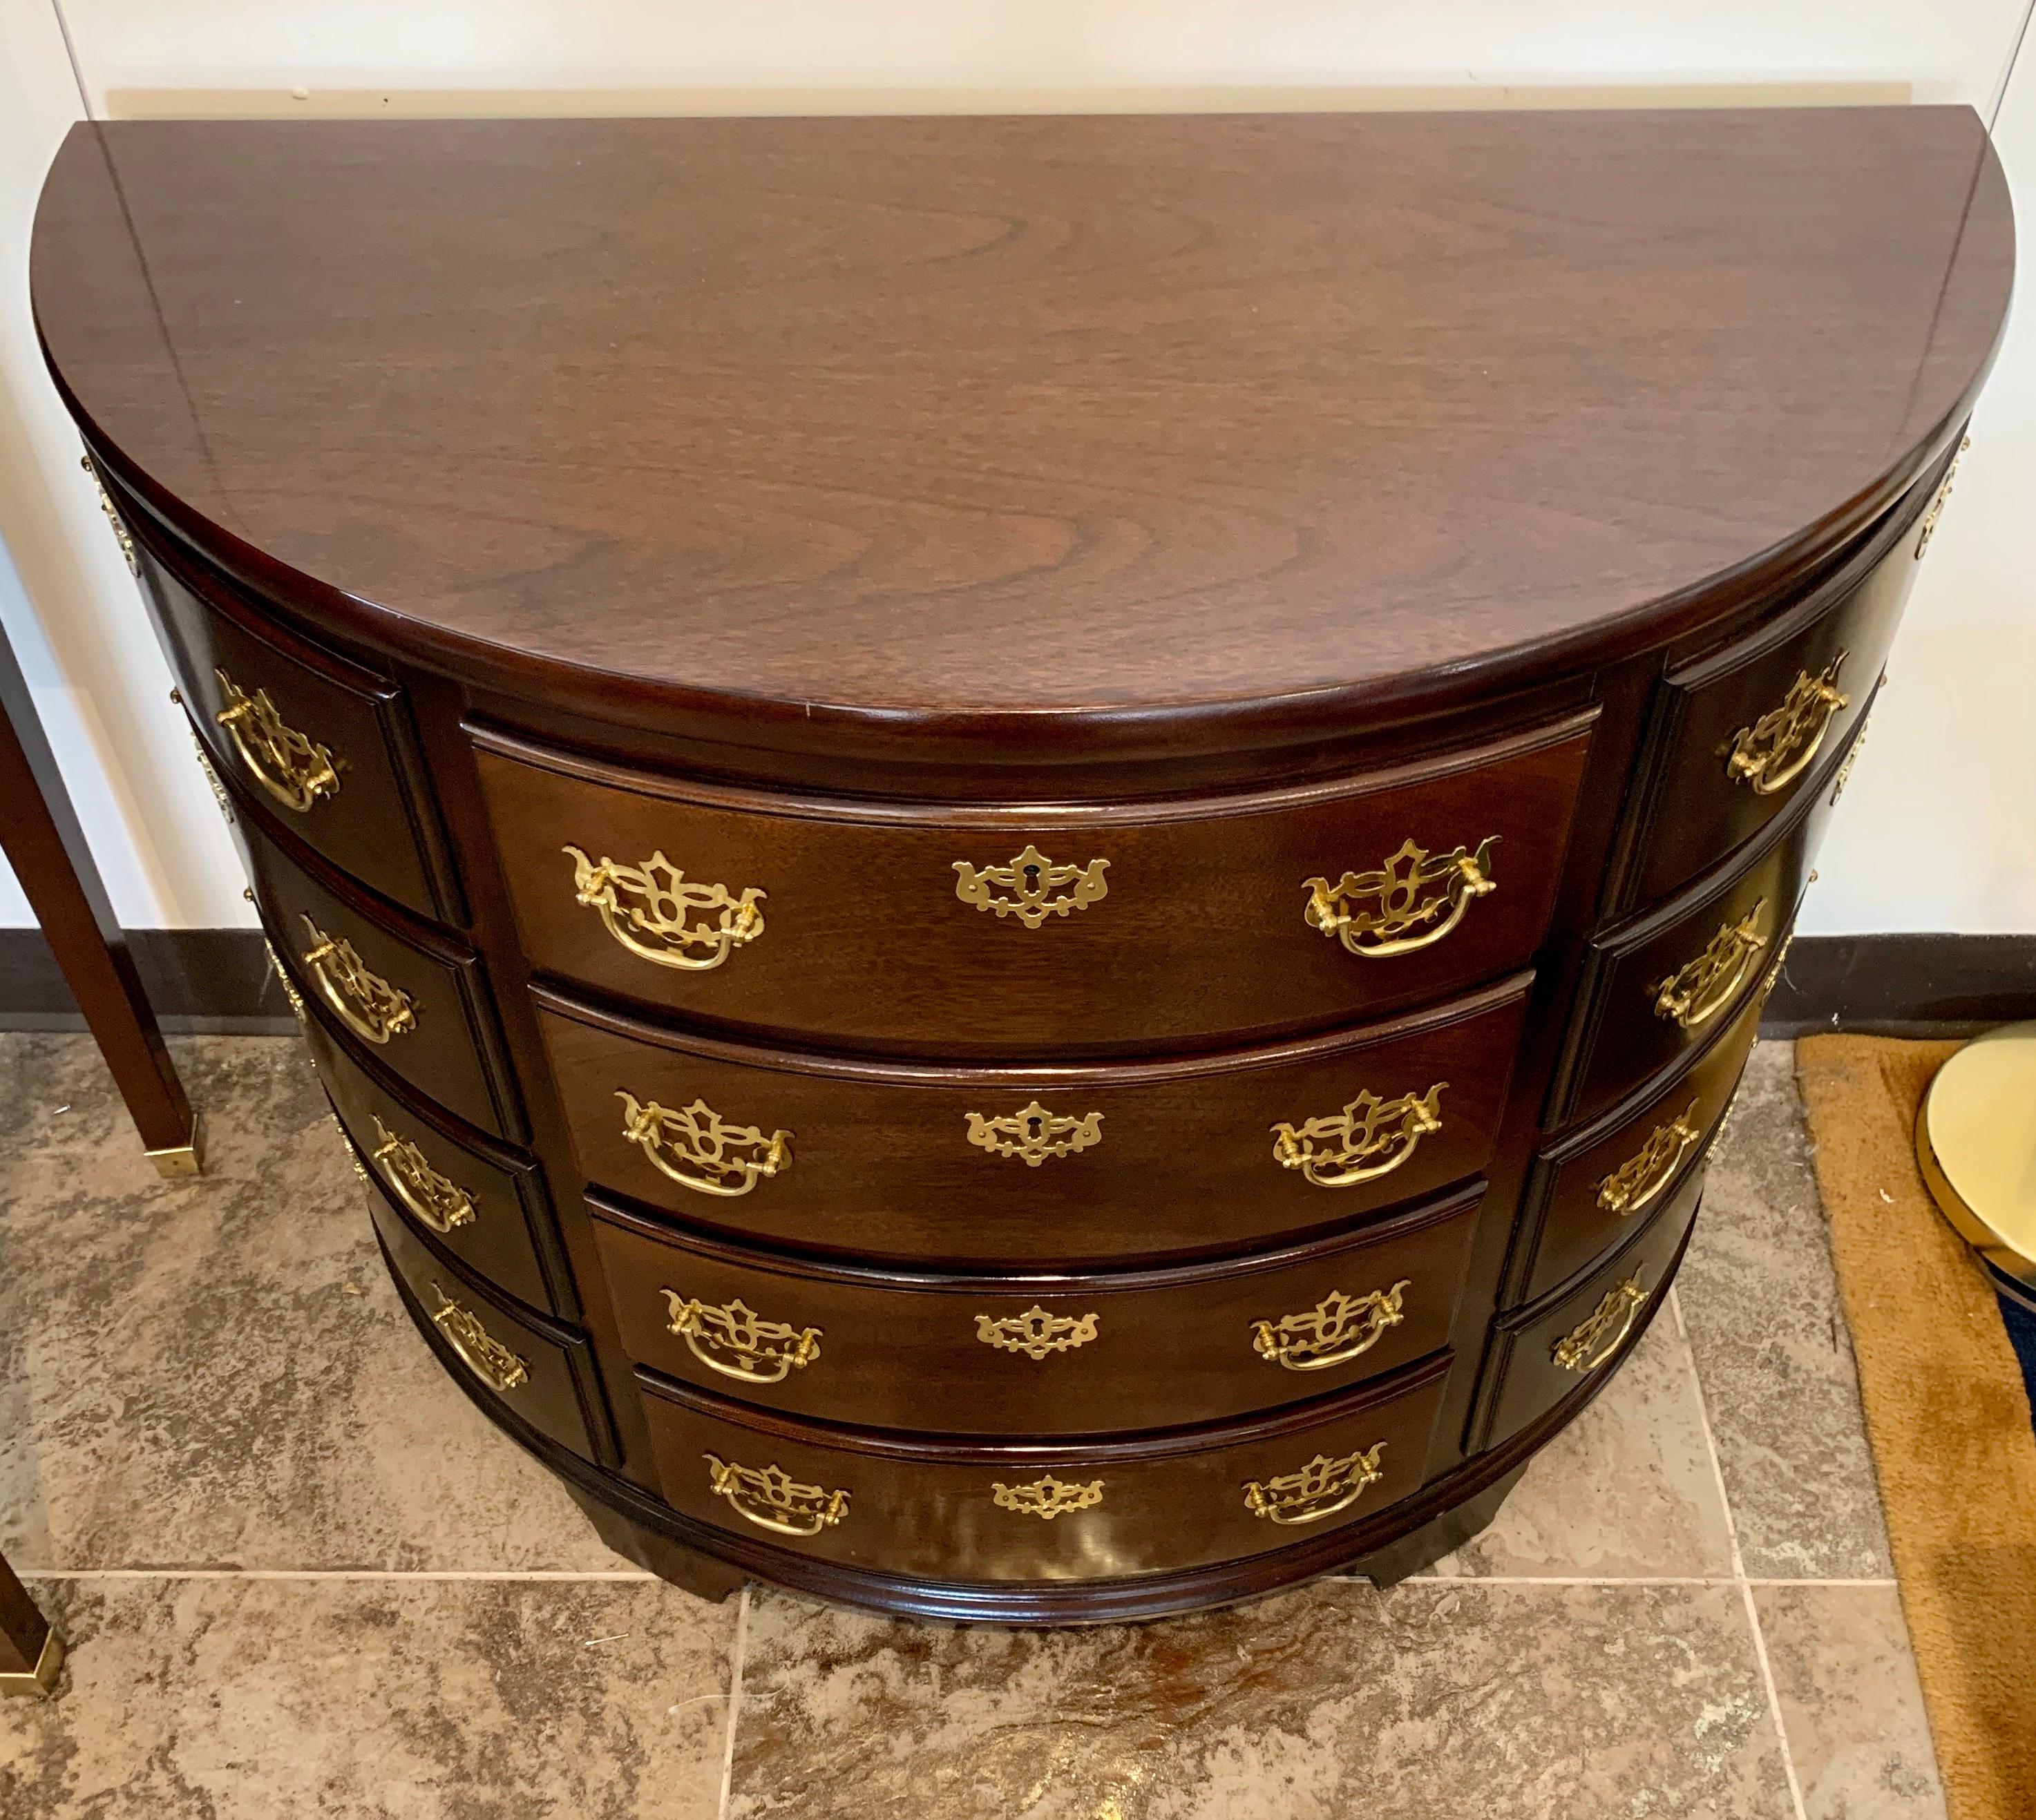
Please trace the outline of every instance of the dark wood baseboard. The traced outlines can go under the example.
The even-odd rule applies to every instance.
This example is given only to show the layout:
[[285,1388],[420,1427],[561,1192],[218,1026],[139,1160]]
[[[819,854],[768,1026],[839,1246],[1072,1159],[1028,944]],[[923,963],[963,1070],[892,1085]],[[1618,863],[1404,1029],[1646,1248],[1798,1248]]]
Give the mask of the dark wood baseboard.
[[[260,931],[238,929],[128,930],[126,939],[161,1027],[173,1034],[293,1034],[296,1027],[285,996],[270,970]],[[0,929],[0,1031],[82,1031],[85,1023],[39,929]]]
[[1798,937],[1789,948],[1783,973],[1767,1001],[1761,1027],[1763,1036],[1788,1038],[1836,1030],[1906,1037],[1964,1036],[1999,1023],[2036,1018],[2036,935],[1906,934]]
[[[1962,1035],[1996,1023],[2036,1017],[2036,935],[1893,934],[1797,938],[1767,1005],[1762,1034],[1779,1038],[1836,1029],[1908,1036]],[[176,1033],[292,1034],[296,1027],[281,991],[269,970],[262,935],[254,929],[130,930],[126,938],[163,1027]],[[0,1031],[81,1030],[84,1025],[40,931],[33,929],[0,929]]]

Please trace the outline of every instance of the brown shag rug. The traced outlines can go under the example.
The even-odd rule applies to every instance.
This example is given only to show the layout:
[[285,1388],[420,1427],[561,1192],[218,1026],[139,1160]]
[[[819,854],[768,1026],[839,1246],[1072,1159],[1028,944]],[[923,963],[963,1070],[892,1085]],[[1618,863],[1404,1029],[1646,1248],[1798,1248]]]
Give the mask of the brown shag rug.
[[2030,1820],[2036,1816],[2036,1438],[2027,1391],[1993,1291],[1936,1210],[1918,1174],[1913,1147],[1913,1125],[1925,1088],[1957,1044],[1830,1034],[1800,1041],[1797,1061],[1844,1305],[1857,1351],[1865,1419],[1877,1469],[1905,1617],[1913,1645],[1952,1820]]

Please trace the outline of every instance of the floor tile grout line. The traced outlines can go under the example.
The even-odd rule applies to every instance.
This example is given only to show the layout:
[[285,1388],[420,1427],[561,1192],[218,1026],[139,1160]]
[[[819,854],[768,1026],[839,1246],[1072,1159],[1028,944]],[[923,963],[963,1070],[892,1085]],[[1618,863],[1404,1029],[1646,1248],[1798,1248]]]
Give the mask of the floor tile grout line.
[[1751,1584],[1742,1580],[1741,1588],[1746,1615],[1759,1670],[1766,1691],[1770,1716],[1777,1731],[1783,1765],[1797,1820],[1808,1820],[1806,1803],[1796,1766],[1776,1683]]
[[722,1762],[716,1820],[727,1820],[732,1801],[733,1768],[746,1652],[748,1623],[752,1593],[752,1584],[745,1580],[741,1591],[731,1652]]
[[[157,1580],[462,1582],[530,1582],[541,1584],[663,1584],[658,1576],[636,1570],[428,1570],[277,1569],[181,1569],[138,1567],[75,1569],[21,1568],[17,1572],[25,1581]],[[1729,1586],[1745,1583],[1757,1587],[1887,1589],[1898,1585],[1894,1577],[1799,1577],[1721,1575],[1710,1576],[1520,1575],[1418,1573],[1405,1577],[1401,1584],[1594,1586]]]
[[1748,1579],[1715,1431],[1709,1414],[1708,1400],[1677,1290],[1672,1285],[1668,1294],[1677,1333],[1683,1339],[1703,1440],[1717,1488],[1727,1529],[1734,1579],[1738,1585],[1759,1675],[1776,1737],[1796,1820],[1808,1820],[1806,1805],[1751,1584]]
[[1721,1456],[1708,1410],[1708,1402],[1677,1290],[1672,1285],[1668,1292],[1669,1308],[1678,1336],[1683,1342],[1702,1436],[1720,1500],[1728,1538],[1732,1581],[1744,1584],[1747,1577],[1734,1509],[1722,1468]]
[[425,1570],[280,1569],[185,1569],[137,1567],[132,1568],[71,1569],[20,1568],[16,1571],[23,1581],[205,1580],[364,1581],[477,1582],[526,1581],[552,1584],[597,1583],[662,1584],[657,1576],[639,1570]]
[[1891,1588],[1898,1584],[1892,1579],[1834,1579],[1762,1577],[1729,1575],[1698,1576],[1611,1576],[1499,1575],[1468,1573],[1452,1574],[1421,1573],[1407,1576],[1397,1584],[1445,1584],[1454,1587],[1477,1585],[1599,1587],[1609,1588],[1664,1586],[1729,1588],[1747,1584],[1759,1588]]

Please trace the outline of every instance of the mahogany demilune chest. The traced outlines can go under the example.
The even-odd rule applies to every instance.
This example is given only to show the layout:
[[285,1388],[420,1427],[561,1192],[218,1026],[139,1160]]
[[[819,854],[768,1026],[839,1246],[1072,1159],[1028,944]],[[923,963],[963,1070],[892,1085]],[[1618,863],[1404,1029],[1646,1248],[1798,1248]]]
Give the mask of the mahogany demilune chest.
[[865,1606],[1024,1623],[1145,1616],[1252,1595],[1329,1569],[1404,1575],[1486,1523],[1529,1459],[1585,1407],[1658,1313],[1697,1215],[1703,1174],[1868,717],[2008,301],[2013,236],[2002,173],[1969,109],[1210,118],[80,125],[51,172],[34,234],[34,302],[50,364],[141,583],[405,1306],[474,1401],[568,1483],[613,1545],[697,1588],[759,1577]]

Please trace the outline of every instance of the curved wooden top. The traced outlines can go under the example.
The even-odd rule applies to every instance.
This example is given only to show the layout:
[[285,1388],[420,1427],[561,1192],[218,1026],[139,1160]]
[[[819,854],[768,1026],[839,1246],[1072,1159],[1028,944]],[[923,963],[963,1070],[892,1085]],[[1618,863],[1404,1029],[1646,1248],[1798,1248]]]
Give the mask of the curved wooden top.
[[988,738],[1053,726],[1077,739],[1275,717],[1290,729],[1552,673],[1686,625],[1818,558],[1883,507],[1955,433],[1989,363],[2010,295],[2013,229],[2002,172],[1969,108],[1115,118],[80,124],[50,173],[34,232],[34,303],[52,371],[113,472],[201,545],[346,629],[519,685],[821,738],[967,727]]

